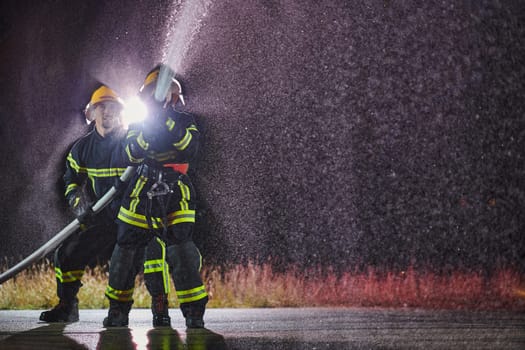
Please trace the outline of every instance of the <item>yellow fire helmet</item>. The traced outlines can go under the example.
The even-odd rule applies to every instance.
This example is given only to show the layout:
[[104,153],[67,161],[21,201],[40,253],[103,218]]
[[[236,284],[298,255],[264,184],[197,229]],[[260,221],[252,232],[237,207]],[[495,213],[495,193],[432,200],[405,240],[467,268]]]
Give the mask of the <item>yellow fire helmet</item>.
[[94,118],[92,114],[93,108],[96,104],[107,101],[116,102],[123,106],[123,102],[119,96],[117,95],[115,91],[104,85],[102,85],[93,92],[90,102],[86,106],[84,112],[86,119],[88,123],[93,122]]
[[[185,101],[183,96],[181,83],[174,77],[175,73],[166,65],[162,64],[157,66],[148,73],[141,88],[138,93],[142,94],[155,95],[156,100],[160,91],[156,90],[164,90],[160,92],[161,97],[157,99],[159,102],[163,101],[167,103],[176,103],[177,99],[185,106]],[[159,76],[161,76],[161,80],[159,83]]]

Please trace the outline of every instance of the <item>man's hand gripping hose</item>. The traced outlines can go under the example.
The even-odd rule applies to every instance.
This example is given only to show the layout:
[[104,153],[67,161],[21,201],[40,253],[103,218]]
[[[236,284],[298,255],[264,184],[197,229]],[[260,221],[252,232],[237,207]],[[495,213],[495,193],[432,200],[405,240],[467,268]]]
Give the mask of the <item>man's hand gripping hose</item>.
[[[0,275],[0,284],[8,280],[31,265],[35,262],[43,258],[58,247],[62,242],[81,227],[81,220],[76,218],[42,246],[30,255],[20,262]],[[131,177],[135,172],[137,168],[129,166],[126,169],[119,179],[119,183],[115,185],[109,190],[91,207],[91,211],[96,215],[107,205],[110,203],[122,187]]]

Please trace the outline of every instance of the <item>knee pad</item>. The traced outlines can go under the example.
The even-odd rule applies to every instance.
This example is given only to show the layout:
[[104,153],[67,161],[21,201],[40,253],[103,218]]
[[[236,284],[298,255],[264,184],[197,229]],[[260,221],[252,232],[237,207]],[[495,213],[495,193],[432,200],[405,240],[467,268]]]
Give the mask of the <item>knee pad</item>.
[[141,249],[125,247],[123,247],[117,244],[112,254],[109,275],[109,285],[114,288],[121,290],[129,289],[133,287],[135,277],[139,270],[143,258],[143,254],[141,254]]
[[193,229],[194,223],[180,223],[171,226],[168,235],[166,238],[166,243],[168,246],[175,245],[180,245],[184,243],[192,240]]
[[200,271],[202,263],[202,258],[200,253],[193,241],[188,241],[181,244],[177,244],[169,246],[167,250],[168,262],[172,271],[176,274],[183,274],[192,273]]

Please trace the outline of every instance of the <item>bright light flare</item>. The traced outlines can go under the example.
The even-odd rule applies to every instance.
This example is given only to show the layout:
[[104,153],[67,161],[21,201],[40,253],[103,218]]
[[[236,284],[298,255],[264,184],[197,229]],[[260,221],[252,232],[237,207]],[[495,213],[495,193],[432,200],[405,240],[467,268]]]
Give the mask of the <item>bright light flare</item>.
[[145,104],[141,100],[139,97],[136,96],[129,99],[125,100],[124,105],[124,109],[122,113],[122,121],[126,129],[130,124],[135,123],[142,121],[146,118],[147,112],[147,108]]

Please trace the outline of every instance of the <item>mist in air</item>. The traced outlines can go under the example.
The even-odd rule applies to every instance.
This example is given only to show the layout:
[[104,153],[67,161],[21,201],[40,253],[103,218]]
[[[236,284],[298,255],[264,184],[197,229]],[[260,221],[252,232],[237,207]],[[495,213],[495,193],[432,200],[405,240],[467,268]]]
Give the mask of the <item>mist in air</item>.
[[87,130],[81,111],[98,83],[106,83],[125,97],[136,95],[147,72],[160,62],[168,64],[182,83],[187,104],[183,109],[196,115],[203,139],[199,160],[190,169],[200,199],[195,238],[207,263],[269,262],[281,268],[322,266],[343,270],[374,268],[389,270],[412,266],[423,269],[488,271],[508,267],[525,271],[525,184],[524,179],[525,53],[525,4],[514,2],[422,3],[416,7],[406,2],[361,3],[338,0],[322,4],[312,1],[184,1],[130,2],[124,0],[107,2],[42,1],[29,7],[24,2],[4,1],[0,6],[0,80],[5,88],[0,96],[2,151],[0,256],[15,260],[32,252],[72,220],[63,201],[62,177],[65,156],[73,142]]

